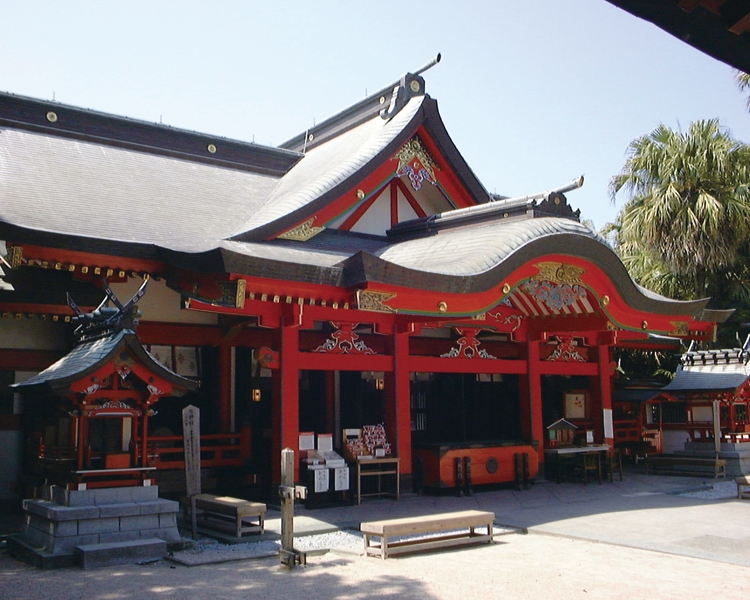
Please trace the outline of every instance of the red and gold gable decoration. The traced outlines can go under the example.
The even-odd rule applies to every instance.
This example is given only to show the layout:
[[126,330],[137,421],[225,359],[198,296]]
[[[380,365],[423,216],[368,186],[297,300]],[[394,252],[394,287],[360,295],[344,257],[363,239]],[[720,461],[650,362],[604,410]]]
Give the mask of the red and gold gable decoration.
[[422,144],[418,137],[414,137],[405,144],[395,155],[393,159],[399,161],[396,176],[401,177],[408,176],[412,186],[415,191],[419,191],[425,181],[435,185],[437,184],[435,170],[439,168]]
[[538,274],[519,286],[511,295],[512,303],[527,316],[543,316],[565,314],[591,314],[595,312],[594,305],[590,302],[587,291],[579,277],[586,271],[579,267],[552,262],[544,262],[533,265],[540,270]]

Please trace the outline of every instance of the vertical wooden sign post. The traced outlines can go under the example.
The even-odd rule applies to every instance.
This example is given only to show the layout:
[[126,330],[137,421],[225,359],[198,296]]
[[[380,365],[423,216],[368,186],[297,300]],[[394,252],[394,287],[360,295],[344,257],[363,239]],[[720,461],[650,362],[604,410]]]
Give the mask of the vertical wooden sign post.
[[201,493],[200,446],[200,412],[197,407],[190,405],[182,410],[183,424],[184,454],[186,481],[186,493],[190,499],[192,530],[192,538],[197,540],[196,496]]
[[281,547],[279,554],[282,565],[291,568],[298,564],[306,564],[306,553],[294,549],[294,541],[293,526],[295,498],[304,499],[307,491],[304,486],[294,486],[294,451],[289,448],[284,448],[281,453],[281,484],[279,488],[279,494],[281,506]]
[[[293,491],[291,494],[285,494],[281,499],[281,535],[282,549],[286,552],[292,552],[294,540],[293,533],[294,501]],[[293,489],[294,485],[294,451],[288,448],[282,449],[281,478],[281,485],[289,489]]]

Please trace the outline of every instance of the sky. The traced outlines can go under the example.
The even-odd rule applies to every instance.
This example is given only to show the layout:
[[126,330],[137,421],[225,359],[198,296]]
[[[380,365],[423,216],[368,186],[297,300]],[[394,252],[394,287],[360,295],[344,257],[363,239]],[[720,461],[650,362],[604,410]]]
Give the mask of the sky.
[[567,194],[569,203],[598,229],[614,219],[627,197],[619,194],[614,204],[608,190],[610,179],[623,168],[629,143],[662,124],[685,131],[695,120],[715,118],[739,140],[750,143],[750,118],[743,95],[735,86],[733,69],[602,0],[452,0],[368,1],[358,0],[246,0],[0,1],[0,90],[233,139],[276,146],[424,65],[439,52],[443,60],[424,74],[427,93],[437,100],[441,116],[456,146],[488,191],[512,197],[546,191],[585,175],[584,187]]

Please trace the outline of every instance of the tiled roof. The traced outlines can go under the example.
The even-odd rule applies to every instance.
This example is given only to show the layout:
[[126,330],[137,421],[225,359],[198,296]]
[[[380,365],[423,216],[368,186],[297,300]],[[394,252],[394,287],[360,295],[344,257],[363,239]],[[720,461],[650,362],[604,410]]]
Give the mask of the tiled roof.
[[575,234],[598,241],[609,250],[604,240],[584,225],[571,219],[555,218],[533,219],[509,221],[495,219],[473,226],[442,230],[437,234],[394,244],[374,254],[384,260],[402,266],[426,272],[462,276],[478,274],[492,269],[526,244],[539,241],[546,237],[561,234]]
[[23,382],[12,386],[20,389],[37,391],[50,390],[62,395],[67,394],[69,385],[96,370],[113,358],[124,348],[128,347],[145,366],[159,376],[184,389],[195,389],[197,384],[176,374],[154,359],[141,345],[133,331],[129,330],[121,330],[106,336],[79,343],[65,356],[40,373]]
[[750,365],[735,361],[730,363],[684,365],[678,368],[674,380],[664,387],[663,391],[671,393],[693,391],[735,391],[750,375]]
[[206,165],[194,162],[31,132],[4,128],[0,132],[0,221],[28,229],[61,234],[153,245],[176,251],[199,252],[215,248],[218,240],[228,236],[263,203],[277,184],[277,177]]

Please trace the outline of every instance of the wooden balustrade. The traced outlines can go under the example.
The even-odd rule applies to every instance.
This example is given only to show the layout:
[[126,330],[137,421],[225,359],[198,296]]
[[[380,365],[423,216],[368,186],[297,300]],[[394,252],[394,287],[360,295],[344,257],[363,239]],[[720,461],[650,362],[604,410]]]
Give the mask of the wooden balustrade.
[[[217,467],[242,466],[251,454],[251,441],[249,429],[243,429],[240,433],[210,434],[201,436],[201,467]],[[149,436],[148,441],[148,464],[158,470],[179,469],[184,469],[184,449],[182,436]]]

